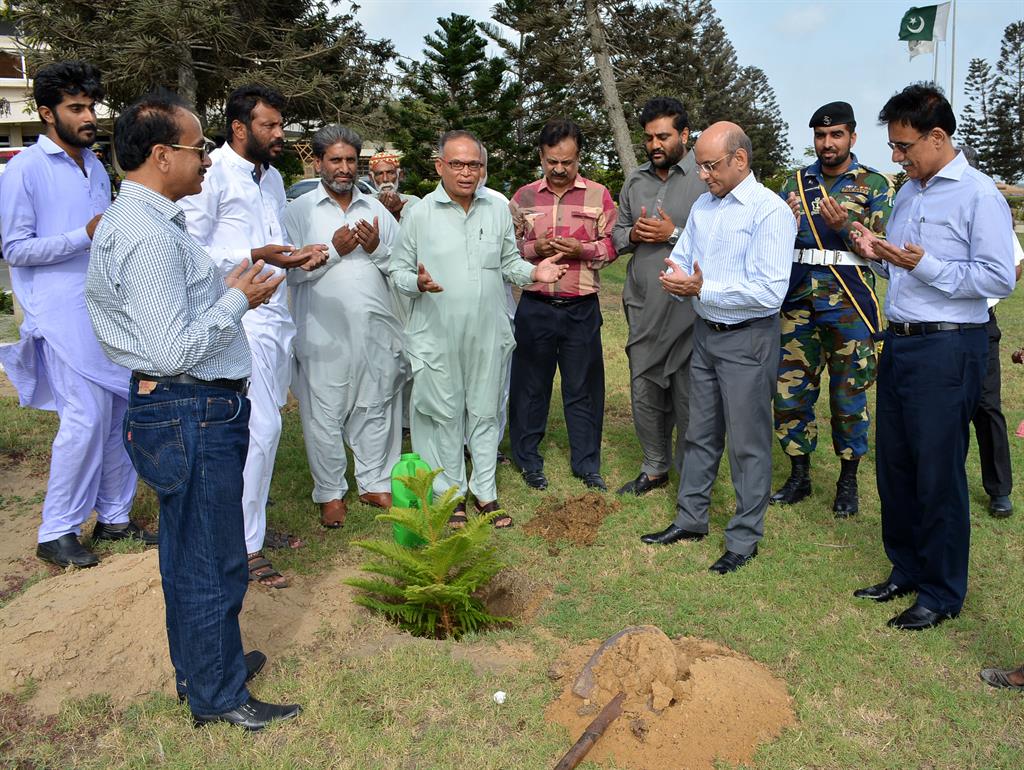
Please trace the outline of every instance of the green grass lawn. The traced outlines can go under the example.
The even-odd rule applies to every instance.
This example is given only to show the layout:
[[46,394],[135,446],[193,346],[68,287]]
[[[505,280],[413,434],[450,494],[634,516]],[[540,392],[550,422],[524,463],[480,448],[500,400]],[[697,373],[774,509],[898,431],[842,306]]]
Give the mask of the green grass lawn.
[[[307,710],[298,720],[255,736],[223,726],[195,732],[173,699],[159,695],[118,713],[102,697],[67,704],[55,722],[15,722],[0,718],[0,767],[322,768],[549,768],[575,737],[546,721],[543,710],[560,689],[544,675],[562,644],[604,638],[627,625],[653,623],[670,635],[697,635],[729,646],[761,661],[787,682],[800,721],[755,756],[757,768],[1019,768],[1024,766],[1024,696],[991,689],[976,678],[980,667],[1024,662],[1024,497],[1015,493],[1016,515],[1003,521],[989,517],[975,450],[968,459],[973,521],[970,591],[961,618],[920,634],[889,630],[884,622],[906,605],[905,599],[884,606],[854,601],[851,591],[887,576],[871,456],[860,468],[861,514],[847,522],[834,519],[830,510],[838,464],[829,447],[827,424],[813,465],[814,495],[795,507],[769,509],[759,558],[727,578],[709,574],[706,567],[722,552],[722,530],[732,511],[733,495],[726,466],[714,488],[709,539],[659,548],[641,545],[639,535],[664,527],[673,517],[675,486],[629,501],[606,520],[593,547],[552,550],[519,527],[500,535],[508,563],[552,591],[532,623],[466,640],[511,642],[533,649],[534,657],[503,673],[480,673],[449,655],[454,642],[399,646],[369,656],[347,657],[348,640],[324,639],[322,646],[273,663],[253,689],[259,698],[302,702]],[[354,562],[348,541],[386,532],[364,507],[354,506],[346,529],[329,539],[318,533],[296,409],[288,408],[273,487],[272,526],[307,537],[308,547],[274,557],[277,567],[293,573],[323,572],[338,557]],[[604,343],[608,382],[602,470],[612,489],[637,474],[640,456],[630,416],[624,321],[618,298],[626,264],[622,259],[604,272]],[[543,448],[551,487],[546,494],[529,490],[510,467],[499,469],[499,497],[521,526],[547,494],[566,498],[584,491],[569,471],[565,427],[557,394]],[[1009,364],[1009,353],[1024,341],[1024,300],[1019,292],[998,307],[1003,336],[1003,398],[1014,464],[1024,468],[1024,441],[1012,435],[1024,415],[1024,368]],[[25,453],[27,462],[45,463],[54,420],[0,399],[0,445]],[[380,634],[381,621],[364,614],[357,622],[356,637]],[[776,446],[776,486],[787,476],[788,463]],[[136,506],[145,519],[156,513],[148,492]],[[511,693],[499,708],[489,698],[497,688]]]

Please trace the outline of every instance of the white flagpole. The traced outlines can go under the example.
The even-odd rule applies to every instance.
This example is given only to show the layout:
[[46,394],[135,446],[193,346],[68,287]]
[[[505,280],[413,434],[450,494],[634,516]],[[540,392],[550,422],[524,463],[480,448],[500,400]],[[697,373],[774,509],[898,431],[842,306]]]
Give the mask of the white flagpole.
[[956,88],[955,73],[956,27],[956,19],[957,7],[956,0],[952,0],[952,13],[953,17],[952,24],[952,34],[950,62],[950,77],[949,98],[951,109],[954,105],[955,93]]
[[933,83],[938,84],[938,57],[939,41],[933,39]]

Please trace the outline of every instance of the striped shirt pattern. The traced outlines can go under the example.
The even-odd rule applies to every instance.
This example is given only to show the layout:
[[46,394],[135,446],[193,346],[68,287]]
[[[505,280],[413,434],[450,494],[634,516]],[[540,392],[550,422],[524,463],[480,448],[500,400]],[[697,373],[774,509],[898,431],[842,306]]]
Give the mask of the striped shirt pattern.
[[240,322],[249,305],[244,292],[227,286],[207,252],[187,233],[183,209],[167,198],[138,183],[124,181],[118,197],[104,215],[94,235],[86,286],[86,302],[95,333],[109,359],[127,368],[161,376],[188,374],[202,380],[247,378],[251,370],[250,350]]
[[761,184],[750,174],[722,199],[706,192],[694,203],[684,230],[669,258],[689,274],[696,260],[704,276],[700,296],[692,298],[697,315],[713,322],[730,324],[772,315],[781,307],[789,286],[796,221],[789,207],[778,195]]
[[579,259],[562,258],[560,262],[569,268],[564,276],[555,284],[532,284],[524,290],[560,297],[575,297],[598,293],[600,286],[598,271],[615,260],[617,255],[611,236],[617,215],[614,202],[606,187],[577,175],[572,187],[559,196],[549,189],[544,178],[524,186],[515,193],[510,203],[516,234],[517,245],[524,259],[536,265],[543,259],[536,254],[537,238],[572,237],[582,242],[582,253]]

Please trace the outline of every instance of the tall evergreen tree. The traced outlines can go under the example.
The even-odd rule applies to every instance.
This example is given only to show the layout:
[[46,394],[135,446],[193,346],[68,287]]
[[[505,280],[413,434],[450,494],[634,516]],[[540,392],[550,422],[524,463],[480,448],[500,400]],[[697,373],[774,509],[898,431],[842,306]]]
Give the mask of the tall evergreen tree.
[[964,88],[967,95],[967,102],[962,110],[961,117],[957,130],[958,143],[972,146],[978,151],[979,165],[985,173],[992,173],[992,156],[996,149],[997,128],[994,113],[996,91],[999,85],[999,79],[985,59],[973,57],[970,62]]
[[1000,56],[996,66],[1000,81],[996,88],[994,115],[997,137],[991,157],[991,171],[1005,182],[1014,183],[1024,178],[1024,21],[1017,21],[1007,26],[1001,43]]
[[422,62],[400,62],[402,96],[387,109],[394,131],[394,144],[402,151],[408,189],[423,194],[437,184],[433,163],[434,149],[440,134],[451,129],[467,129],[476,133],[487,148],[490,160],[489,186],[506,189],[536,164],[528,159],[529,150],[509,127],[522,120],[520,89],[510,76],[503,58],[486,56],[487,41],[480,33],[476,22],[467,15],[454,14],[438,19],[438,30],[425,36]]
[[109,103],[116,111],[157,85],[173,89],[192,102],[200,114],[218,125],[225,95],[242,82],[259,82],[280,89],[289,99],[288,118],[309,124],[337,120],[359,124],[369,107],[384,97],[390,84],[386,66],[394,54],[390,41],[371,42],[352,12],[338,14],[335,0],[154,0],[14,0],[9,3],[11,17],[18,27],[32,66],[61,58],[83,58],[102,68]]

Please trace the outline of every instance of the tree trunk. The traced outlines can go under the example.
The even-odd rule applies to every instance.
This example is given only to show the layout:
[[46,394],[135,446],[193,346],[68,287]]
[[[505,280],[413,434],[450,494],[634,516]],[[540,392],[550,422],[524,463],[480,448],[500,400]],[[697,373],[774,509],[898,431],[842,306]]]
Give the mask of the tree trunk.
[[181,49],[181,58],[178,66],[177,81],[177,89],[178,95],[185,99],[195,109],[200,108],[196,103],[198,88],[198,82],[194,68],[191,52],[187,44],[182,44]]
[[613,137],[614,143],[624,175],[628,176],[638,165],[629,130],[620,99],[605,35],[605,31],[598,12],[598,0],[584,0],[586,23],[602,89],[603,100]]

